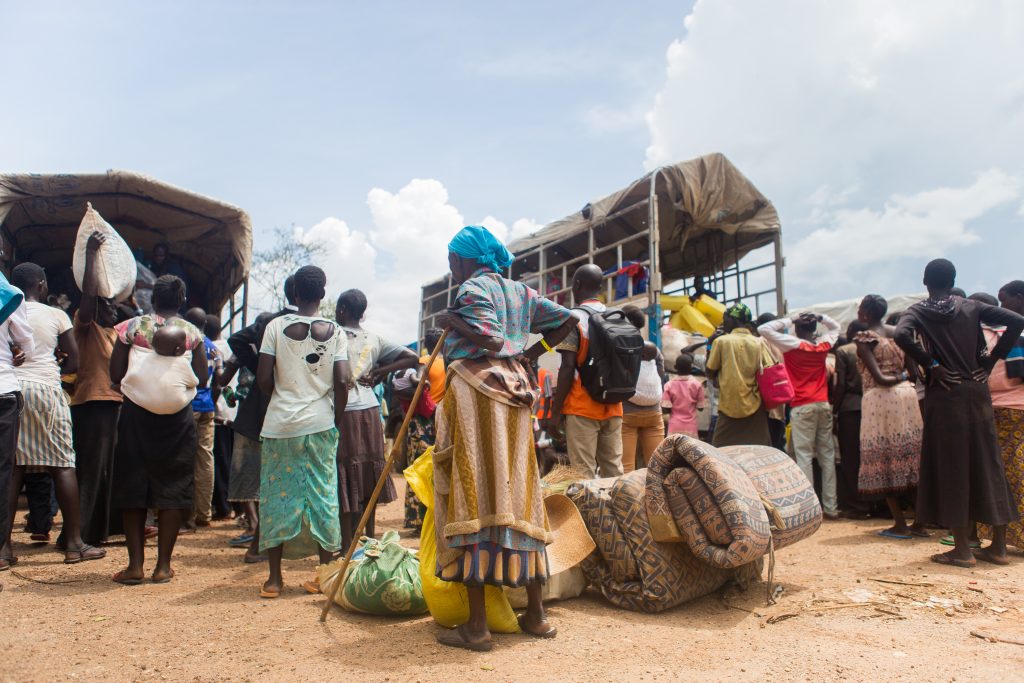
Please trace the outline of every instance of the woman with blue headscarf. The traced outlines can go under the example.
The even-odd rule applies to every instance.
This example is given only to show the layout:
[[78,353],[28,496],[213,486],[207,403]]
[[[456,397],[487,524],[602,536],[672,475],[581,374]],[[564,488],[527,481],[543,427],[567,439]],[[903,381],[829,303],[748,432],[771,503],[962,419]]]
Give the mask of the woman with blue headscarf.
[[[437,575],[444,580],[463,583],[467,587],[470,610],[469,622],[437,638],[442,644],[478,651],[490,650],[492,645],[485,612],[484,585],[526,587],[529,605],[519,624],[528,635],[550,638],[556,633],[547,621],[541,601],[541,588],[549,573],[545,546],[551,539],[543,503],[533,438],[532,409],[538,390],[530,367],[539,356],[563,340],[575,325],[569,310],[539,295],[536,291],[503,275],[514,259],[502,243],[482,226],[468,226],[449,243],[449,262],[453,280],[460,285],[451,309],[437,317],[438,324],[450,330],[445,349],[447,368],[447,389],[436,416],[436,439],[434,457],[436,536],[438,550]],[[541,341],[527,348],[530,333],[543,334]]]

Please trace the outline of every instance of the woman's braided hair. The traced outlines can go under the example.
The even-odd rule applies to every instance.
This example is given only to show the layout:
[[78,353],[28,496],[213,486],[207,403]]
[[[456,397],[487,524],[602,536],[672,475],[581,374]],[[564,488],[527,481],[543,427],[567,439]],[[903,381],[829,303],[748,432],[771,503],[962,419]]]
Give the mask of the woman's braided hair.
[[180,309],[186,300],[186,287],[182,279],[174,275],[167,274],[158,277],[153,287],[152,302],[154,307],[167,311]]

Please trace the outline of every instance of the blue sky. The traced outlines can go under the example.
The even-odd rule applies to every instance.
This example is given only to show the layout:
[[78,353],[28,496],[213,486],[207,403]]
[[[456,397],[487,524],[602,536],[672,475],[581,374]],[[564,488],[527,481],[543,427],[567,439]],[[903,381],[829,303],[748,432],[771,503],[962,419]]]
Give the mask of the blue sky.
[[0,0],[6,47],[5,104],[0,110],[0,168],[6,171],[66,172],[129,168],[240,205],[253,215],[258,247],[276,226],[297,226],[296,238],[326,243],[330,295],[356,285],[369,293],[368,323],[399,339],[414,337],[419,284],[444,272],[444,242],[463,223],[482,222],[503,235],[521,234],[575,210],[656,166],[721,150],[777,205],[783,222],[788,296],[793,307],[861,295],[918,292],[922,264],[939,255],[957,262],[965,289],[993,291],[1009,279],[1020,278],[1024,236],[1024,7],[1013,0],[825,3],[799,1],[703,0],[699,2],[341,3],[320,2],[22,3]]
[[665,48],[681,27],[684,13],[677,2],[650,2],[641,15],[619,2],[511,3],[338,3],[332,2],[4,3],[5,51],[24,67],[7,72],[8,105],[0,111],[0,126],[9,133],[0,145],[5,170],[95,171],[113,167],[135,169],[242,206],[251,213],[258,230],[294,223],[309,227],[326,216],[339,215],[355,225],[369,220],[365,195],[373,187],[398,189],[414,178],[441,178],[454,202],[470,217],[530,215],[543,222],[574,210],[591,198],[641,174],[646,133],[641,125],[608,131],[588,121],[590,111],[652,96],[662,81]]

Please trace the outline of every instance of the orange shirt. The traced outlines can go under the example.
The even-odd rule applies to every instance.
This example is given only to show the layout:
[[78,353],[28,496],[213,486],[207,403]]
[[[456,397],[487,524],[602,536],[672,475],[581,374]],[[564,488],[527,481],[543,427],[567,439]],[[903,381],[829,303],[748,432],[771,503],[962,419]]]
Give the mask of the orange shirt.
[[[573,381],[573,385],[565,400],[562,411],[563,415],[574,415],[596,420],[604,420],[614,417],[621,417],[623,413],[622,403],[606,404],[595,401],[582,385],[579,373],[576,372]],[[589,341],[584,328],[587,323],[579,323],[577,359],[577,367],[581,367],[585,363],[589,346]]]
[[73,333],[79,349],[79,364],[75,384],[75,391],[69,403],[74,406],[91,401],[111,401],[122,402],[123,398],[121,394],[113,389],[109,371],[110,360],[117,334],[113,328],[104,328],[94,322],[85,324],[78,321],[77,312],[74,320]]
[[[444,361],[438,356],[428,370],[428,380],[430,384],[429,394],[435,405],[440,404],[446,389],[446,371]],[[426,366],[430,356],[421,356],[419,363]]]

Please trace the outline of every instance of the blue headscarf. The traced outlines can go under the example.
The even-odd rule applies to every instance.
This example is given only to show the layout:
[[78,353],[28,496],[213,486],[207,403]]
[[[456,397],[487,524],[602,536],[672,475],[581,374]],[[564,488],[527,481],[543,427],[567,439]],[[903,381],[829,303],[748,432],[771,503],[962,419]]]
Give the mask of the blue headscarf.
[[20,290],[10,284],[4,275],[0,272],[0,324],[6,321],[21,304],[24,300],[24,296]]
[[511,265],[513,257],[506,247],[489,231],[483,226],[474,225],[465,227],[452,239],[448,246],[449,251],[462,257],[475,260],[481,265],[500,273]]

